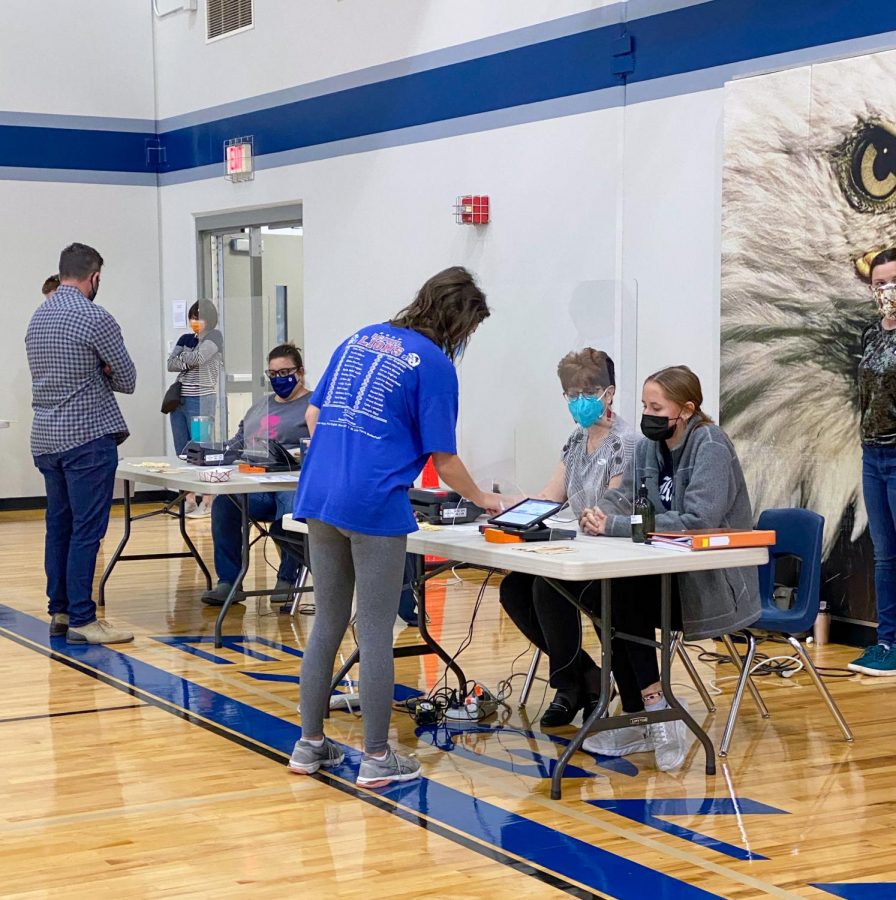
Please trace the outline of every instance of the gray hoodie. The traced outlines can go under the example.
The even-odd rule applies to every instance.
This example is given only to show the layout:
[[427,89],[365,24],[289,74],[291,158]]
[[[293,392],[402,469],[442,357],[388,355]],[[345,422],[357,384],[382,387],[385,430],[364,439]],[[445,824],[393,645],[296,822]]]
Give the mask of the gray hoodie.
[[[608,515],[606,534],[616,537],[630,537],[633,499],[642,478],[646,478],[650,499],[656,510],[656,531],[678,531],[712,528],[753,528],[753,515],[744,476],[734,448],[726,434],[716,425],[700,425],[693,416],[682,442],[672,452],[674,474],[672,508],[666,512],[660,498],[658,480],[662,462],[660,444],[643,438],[635,448],[633,466],[628,469],[619,488],[607,492],[597,506]],[[751,567],[679,574],[684,629],[687,639],[701,639],[735,632],[752,624],[760,617],[760,606],[757,568]]]

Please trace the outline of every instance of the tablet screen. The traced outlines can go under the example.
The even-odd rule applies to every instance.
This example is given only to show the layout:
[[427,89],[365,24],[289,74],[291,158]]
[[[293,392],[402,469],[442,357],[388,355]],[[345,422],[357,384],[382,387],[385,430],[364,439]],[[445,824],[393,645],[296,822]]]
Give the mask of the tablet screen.
[[520,529],[531,527],[559,511],[563,504],[551,500],[531,499],[526,499],[495,517],[489,519],[489,523]]

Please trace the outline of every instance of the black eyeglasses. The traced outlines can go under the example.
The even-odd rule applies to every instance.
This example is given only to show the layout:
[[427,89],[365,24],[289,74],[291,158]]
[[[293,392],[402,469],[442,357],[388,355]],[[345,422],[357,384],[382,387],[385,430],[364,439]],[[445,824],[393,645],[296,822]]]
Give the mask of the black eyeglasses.
[[290,367],[292,368],[287,368],[275,370],[266,369],[266,374],[269,378],[278,377],[288,377],[298,371],[298,367]]

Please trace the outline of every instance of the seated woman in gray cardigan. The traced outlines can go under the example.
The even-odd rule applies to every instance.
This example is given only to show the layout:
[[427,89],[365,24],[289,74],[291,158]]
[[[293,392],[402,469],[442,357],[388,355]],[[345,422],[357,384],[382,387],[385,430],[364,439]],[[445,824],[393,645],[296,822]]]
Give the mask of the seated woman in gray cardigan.
[[[631,536],[632,497],[644,477],[655,509],[657,531],[679,531],[708,528],[753,528],[752,510],[741,466],[729,437],[702,411],[702,390],[698,377],[684,365],[661,370],[646,380],[642,392],[643,417],[640,425],[645,438],[635,449],[634,464],[617,490],[608,491],[594,509],[584,510],[580,522],[585,533],[621,537]],[[679,574],[673,578],[673,629],[682,629],[687,639],[698,640],[733,632],[751,625],[761,615],[756,567]],[[685,727],[681,720],[602,732],[589,737],[583,746],[589,751],[613,757],[653,750],[658,768],[667,771],[681,766],[686,754]],[[665,708],[655,648],[613,638],[613,671],[625,713]],[[613,625],[620,631],[652,639],[660,621],[660,583],[658,575],[614,580],[612,600]]]

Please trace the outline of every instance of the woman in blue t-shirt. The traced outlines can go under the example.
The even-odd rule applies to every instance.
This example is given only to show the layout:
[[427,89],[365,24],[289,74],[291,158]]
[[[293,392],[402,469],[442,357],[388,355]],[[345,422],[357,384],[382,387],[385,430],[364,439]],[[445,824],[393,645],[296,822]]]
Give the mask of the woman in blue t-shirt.
[[455,432],[458,407],[458,384],[455,368],[473,332],[490,313],[483,294],[466,268],[452,267],[433,276],[422,286],[413,303],[388,322],[361,328],[338,347],[310,400],[307,421],[313,438],[305,459],[295,505],[295,516],[308,521],[310,554],[314,573],[317,614],[302,665],[301,710],[303,737],[296,744],[288,767],[304,775],[342,762],[344,753],[322,733],[334,661],[350,620],[353,592],[357,594],[357,631],[364,671],[360,702],[364,711],[364,752],[357,781],[364,786],[378,786],[419,777],[419,762],[391,751],[387,739],[394,683],[392,639],[403,579],[407,534],[417,529],[407,493],[430,455],[443,482],[482,508],[499,510],[499,497],[479,490],[457,454]]

